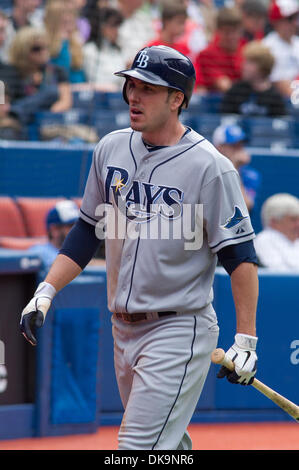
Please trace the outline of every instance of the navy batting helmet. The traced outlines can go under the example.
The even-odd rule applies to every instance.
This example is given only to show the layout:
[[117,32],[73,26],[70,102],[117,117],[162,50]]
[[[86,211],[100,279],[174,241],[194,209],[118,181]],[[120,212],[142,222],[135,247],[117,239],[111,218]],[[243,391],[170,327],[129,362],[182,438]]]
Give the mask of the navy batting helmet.
[[[194,87],[196,76],[194,67],[189,58],[171,47],[161,45],[144,48],[138,52],[130,69],[125,70],[115,73],[115,75],[125,77],[131,77],[139,79],[145,82],[170,88],[183,92],[185,97],[184,104],[184,108],[188,106]],[[126,82],[123,89],[124,100],[128,103],[126,91]]]

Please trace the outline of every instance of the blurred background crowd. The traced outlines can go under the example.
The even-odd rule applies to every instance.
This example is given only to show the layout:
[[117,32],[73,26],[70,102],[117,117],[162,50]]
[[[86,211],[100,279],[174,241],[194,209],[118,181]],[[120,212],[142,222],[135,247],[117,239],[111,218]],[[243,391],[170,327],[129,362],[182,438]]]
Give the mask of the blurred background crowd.
[[194,64],[197,77],[195,94],[203,96],[210,94],[220,95],[219,108],[220,113],[259,116],[282,116],[290,113],[290,106],[297,104],[299,69],[298,0],[86,0],[1,0],[0,5],[0,79],[5,85],[5,97],[0,112],[0,137],[7,139],[24,139],[24,126],[33,121],[36,112],[44,110],[59,113],[68,111],[74,107],[73,95],[77,91],[117,92],[121,90],[123,80],[112,73],[129,66],[138,50],[147,45],[162,44],[171,46],[190,57]]
[[[0,101],[0,140],[22,141],[54,141],[72,143],[95,143],[107,132],[130,125],[126,105],[122,96],[123,80],[113,74],[130,66],[137,52],[145,46],[161,44],[171,46],[189,57],[196,67],[196,87],[188,109],[182,113],[182,120],[214,143],[221,153],[230,158],[240,174],[242,189],[249,211],[253,210],[261,182],[260,173],[250,166],[250,147],[273,147],[297,149],[298,145],[299,99],[299,0],[0,0],[0,79],[2,83]],[[288,258],[299,268],[299,217],[298,200],[289,202],[284,195],[276,201],[280,218],[290,217],[291,230],[284,218],[279,230],[287,242]],[[273,230],[273,214],[263,227]],[[267,238],[260,243],[262,253],[268,244]]]

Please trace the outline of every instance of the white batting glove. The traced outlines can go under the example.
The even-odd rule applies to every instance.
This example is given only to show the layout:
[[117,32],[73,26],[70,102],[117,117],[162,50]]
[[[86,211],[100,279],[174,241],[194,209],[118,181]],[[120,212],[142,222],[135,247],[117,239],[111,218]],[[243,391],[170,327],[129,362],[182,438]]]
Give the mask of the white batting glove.
[[34,332],[35,328],[39,328],[43,325],[47,313],[53,299],[56,294],[56,289],[50,284],[46,282],[40,283],[35,292],[33,297],[21,313],[20,328],[22,333],[27,340],[34,346],[38,343],[35,337]]
[[257,356],[256,351],[257,337],[238,333],[235,336],[235,342],[231,348],[226,352],[226,356],[234,362],[235,366],[234,372],[230,370],[223,366],[222,366],[217,375],[218,378],[222,378],[226,376],[231,383],[239,383],[243,385],[250,385],[253,381],[257,368]]

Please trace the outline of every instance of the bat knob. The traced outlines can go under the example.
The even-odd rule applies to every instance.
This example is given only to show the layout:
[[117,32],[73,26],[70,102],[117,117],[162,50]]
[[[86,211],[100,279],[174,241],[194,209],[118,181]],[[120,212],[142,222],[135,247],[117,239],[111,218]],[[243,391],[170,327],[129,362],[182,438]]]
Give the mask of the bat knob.
[[225,352],[223,349],[219,348],[218,348],[214,350],[211,355],[211,361],[215,364],[222,364],[223,361],[225,357]]

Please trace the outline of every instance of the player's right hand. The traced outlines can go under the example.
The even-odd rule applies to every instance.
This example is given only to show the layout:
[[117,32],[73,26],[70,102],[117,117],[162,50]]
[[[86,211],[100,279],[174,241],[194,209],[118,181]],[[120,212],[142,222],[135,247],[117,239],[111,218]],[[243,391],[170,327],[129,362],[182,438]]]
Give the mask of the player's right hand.
[[36,328],[40,328],[43,324],[45,320],[46,315],[50,307],[51,303],[53,299],[56,294],[55,288],[50,284],[46,282],[39,283],[39,285],[34,294],[34,296],[23,310],[21,315],[20,326],[21,331],[25,338],[34,346],[37,344],[35,333]]

